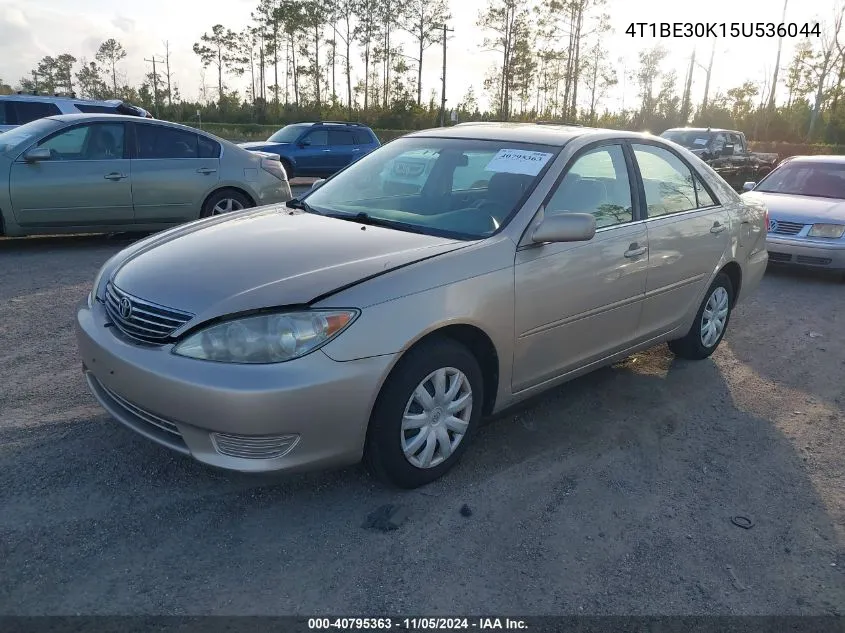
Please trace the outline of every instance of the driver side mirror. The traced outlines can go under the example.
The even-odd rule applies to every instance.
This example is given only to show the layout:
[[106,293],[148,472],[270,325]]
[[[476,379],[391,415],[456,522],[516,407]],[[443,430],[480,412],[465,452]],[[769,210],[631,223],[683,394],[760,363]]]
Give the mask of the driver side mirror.
[[312,143],[309,139],[305,138],[307,139],[302,139],[299,143],[300,148],[301,147],[307,147],[312,145]]
[[532,241],[536,243],[557,242],[572,242],[589,241],[594,237],[596,230],[596,223],[595,216],[589,213],[569,213],[565,212],[548,216],[537,226],[532,235]]
[[23,159],[29,163],[34,163],[42,161],[49,161],[52,157],[49,148],[38,147],[30,150],[24,154]]
[[756,182],[752,181],[748,181],[744,183],[742,188],[745,192],[753,190],[753,189],[756,184]]

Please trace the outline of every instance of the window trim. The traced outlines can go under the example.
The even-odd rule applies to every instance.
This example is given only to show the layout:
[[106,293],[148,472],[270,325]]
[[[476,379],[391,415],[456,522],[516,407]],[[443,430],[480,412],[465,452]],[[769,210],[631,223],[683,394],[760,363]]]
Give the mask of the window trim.
[[[669,217],[676,217],[682,215],[721,208],[723,204],[698,170],[693,167],[680,153],[660,142],[656,142],[651,139],[626,139],[630,146],[631,156],[634,161],[637,183],[640,192],[643,215],[643,221],[647,222]],[[676,157],[696,176],[715,204],[707,206],[699,206],[698,193],[694,185],[696,201],[696,208],[677,212],[654,216],[649,216],[644,184],[639,164],[635,154],[634,145],[650,145],[664,150],[672,154]]]
[[48,141],[57,136],[82,127],[96,125],[122,125],[124,129],[123,157],[110,159],[86,160],[88,159],[76,160],[46,161],[56,164],[64,164],[82,162],[98,162],[101,160],[128,160],[131,154],[129,132],[125,121],[102,121],[96,120],[77,123],[64,127],[49,134],[35,141],[30,145],[24,149],[16,160],[16,162],[24,162],[23,157],[27,152],[43,143]]

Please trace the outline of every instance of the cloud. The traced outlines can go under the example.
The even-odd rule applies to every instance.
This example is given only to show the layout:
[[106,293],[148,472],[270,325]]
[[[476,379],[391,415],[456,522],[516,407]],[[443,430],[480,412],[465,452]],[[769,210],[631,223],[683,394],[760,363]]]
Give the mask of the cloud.
[[112,24],[125,33],[131,33],[135,31],[135,20],[128,18],[124,16],[117,16],[112,20]]

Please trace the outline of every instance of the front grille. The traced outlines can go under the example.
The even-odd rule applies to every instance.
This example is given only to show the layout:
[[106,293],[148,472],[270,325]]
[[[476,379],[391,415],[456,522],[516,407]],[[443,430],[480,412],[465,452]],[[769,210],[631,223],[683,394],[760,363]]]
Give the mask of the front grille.
[[783,253],[773,252],[769,251],[768,255],[769,261],[774,262],[782,262],[780,263],[790,262],[792,258],[792,255]]
[[174,331],[189,321],[195,315],[155,304],[130,295],[110,283],[106,287],[105,300],[106,311],[113,322],[122,332],[131,337],[149,343],[163,343],[170,335]]
[[778,220],[771,220],[770,225],[769,232],[774,234],[787,235],[796,235],[801,232],[805,225],[801,223],[790,222]]
[[804,256],[800,255],[796,257],[797,263],[803,264],[824,266],[830,264],[832,260],[831,258],[827,258],[808,256]]
[[284,456],[294,447],[299,440],[299,436],[295,434],[276,436],[247,436],[213,432],[210,437],[218,453],[232,457],[250,459],[272,459]]
[[101,388],[117,403],[136,417],[149,424],[159,429],[180,437],[182,435],[175,424],[167,420],[149,412],[126,400],[112,391],[108,389],[100,383]]

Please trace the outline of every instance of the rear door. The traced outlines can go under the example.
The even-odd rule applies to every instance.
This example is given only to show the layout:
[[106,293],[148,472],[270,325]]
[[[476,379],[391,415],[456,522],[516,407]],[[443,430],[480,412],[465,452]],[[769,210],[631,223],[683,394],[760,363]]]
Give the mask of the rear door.
[[124,123],[92,123],[65,128],[45,138],[34,147],[49,148],[52,156],[50,160],[28,163],[20,156],[12,166],[10,177],[10,190],[14,214],[19,224],[26,227],[51,226],[119,225],[132,223],[133,219],[131,175],[131,166],[126,145],[126,129]]
[[132,161],[133,179],[133,198],[136,221],[140,223],[170,223],[187,221],[199,218],[203,201],[216,186],[219,179],[219,169],[220,145],[190,131],[152,123],[133,123],[135,134],[135,143]]
[[656,336],[675,328],[699,300],[729,244],[731,234],[729,213],[686,162],[672,151],[661,146],[644,143],[633,143],[632,148],[643,184],[644,204],[647,214],[648,241],[650,253],[642,324],[646,332]]
[[356,146],[354,137],[351,131],[340,129],[328,129],[328,139],[330,151],[328,155],[327,166],[333,170],[338,170],[346,166],[351,163],[354,155]]

